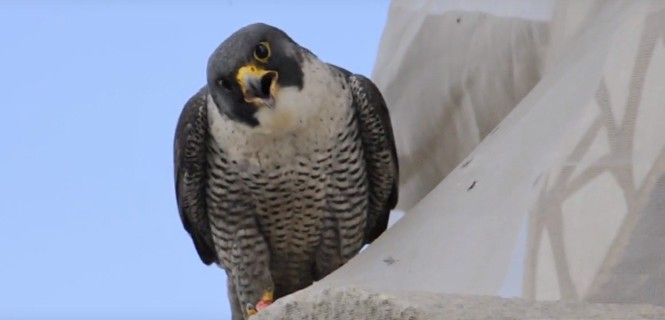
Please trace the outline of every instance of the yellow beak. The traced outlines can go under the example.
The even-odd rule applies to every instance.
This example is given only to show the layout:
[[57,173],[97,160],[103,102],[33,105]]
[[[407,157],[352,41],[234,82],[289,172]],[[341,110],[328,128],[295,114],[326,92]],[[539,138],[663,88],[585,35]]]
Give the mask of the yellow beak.
[[274,107],[275,100],[275,96],[278,90],[278,86],[277,82],[278,74],[276,71],[266,70],[258,66],[251,64],[242,67],[237,71],[236,79],[242,91],[244,99],[247,102],[259,106]]

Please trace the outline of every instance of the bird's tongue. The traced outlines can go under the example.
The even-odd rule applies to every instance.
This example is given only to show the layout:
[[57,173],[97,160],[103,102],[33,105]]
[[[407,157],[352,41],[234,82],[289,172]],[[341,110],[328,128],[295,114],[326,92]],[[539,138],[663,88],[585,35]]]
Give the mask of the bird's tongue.
[[248,80],[248,86],[249,84],[248,92],[251,97],[256,98],[267,99],[270,95],[270,82],[265,80],[266,75],[258,80],[252,79]]
[[271,86],[276,77],[276,72],[269,72],[258,78],[254,78],[248,77],[246,80],[248,88],[245,94],[245,100],[259,105],[270,107],[274,107],[274,98],[271,94]]

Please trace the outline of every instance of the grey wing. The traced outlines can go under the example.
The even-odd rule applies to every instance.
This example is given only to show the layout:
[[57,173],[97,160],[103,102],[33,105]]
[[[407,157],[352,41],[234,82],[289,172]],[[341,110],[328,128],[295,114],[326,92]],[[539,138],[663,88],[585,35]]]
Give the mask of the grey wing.
[[369,206],[367,223],[365,231],[365,244],[373,241],[387,228],[390,210],[395,207],[398,197],[398,164],[396,150],[390,117],[384,100],[379,90],[370,80],[363,76],[354,74],[349,76],[349,80],[356,109],[361,137],[365,156],[369,186]]
[[208,127],[206,98],[208,89],[204,87],[186,103],[179,117],[174,140],[174,161],[176,197],[180,216],[184,227],[191,237],[201,260],[207,265],[217,261],[217,256],[215,252],[206,208],[207,152]]

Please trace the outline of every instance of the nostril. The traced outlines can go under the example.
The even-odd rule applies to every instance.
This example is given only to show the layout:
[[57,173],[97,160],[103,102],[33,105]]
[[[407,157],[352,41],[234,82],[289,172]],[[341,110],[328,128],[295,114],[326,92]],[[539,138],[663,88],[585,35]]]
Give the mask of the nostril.
[[276,75],[274,72],[269,72],[267,73],[261,77],[260,85],[261,93],[263,98],[266,98],[270,96],[270,88],[273,81]]

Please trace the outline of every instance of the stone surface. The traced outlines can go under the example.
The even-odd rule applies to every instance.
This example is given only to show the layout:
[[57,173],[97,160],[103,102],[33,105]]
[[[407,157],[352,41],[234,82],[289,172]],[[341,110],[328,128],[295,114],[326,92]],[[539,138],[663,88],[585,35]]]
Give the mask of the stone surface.
[[448,1],[432,1],[420,7],[409,1],[394,1],[391,6],[389,22],[381,43],[373,78],[382,91],[390,111],[394,127],[400,167],[400,193],[399,208],[408,210],[429,192],[476,147],[481,140],[512,110],[540,79],[543,55],[548,36],[547,23],[493,16],[485,13],[456,11],[430,12],[436,4]]
[[577,302],[538,302],[515,298],[509,299],[486,296],[470,296],[424,293],[376,293],[357,288],[332,288],[313,293],[296,295],[276,302],[274,307],[265,310],[251,319],[256,320],[273,319],[306,320],[349,320],[353,319],[376,320],[417,320],[434,319],[438,320],[451,319],[461,320],[500,319],[644,319],[665,319],[665,308],[645,305],[596,304]]

